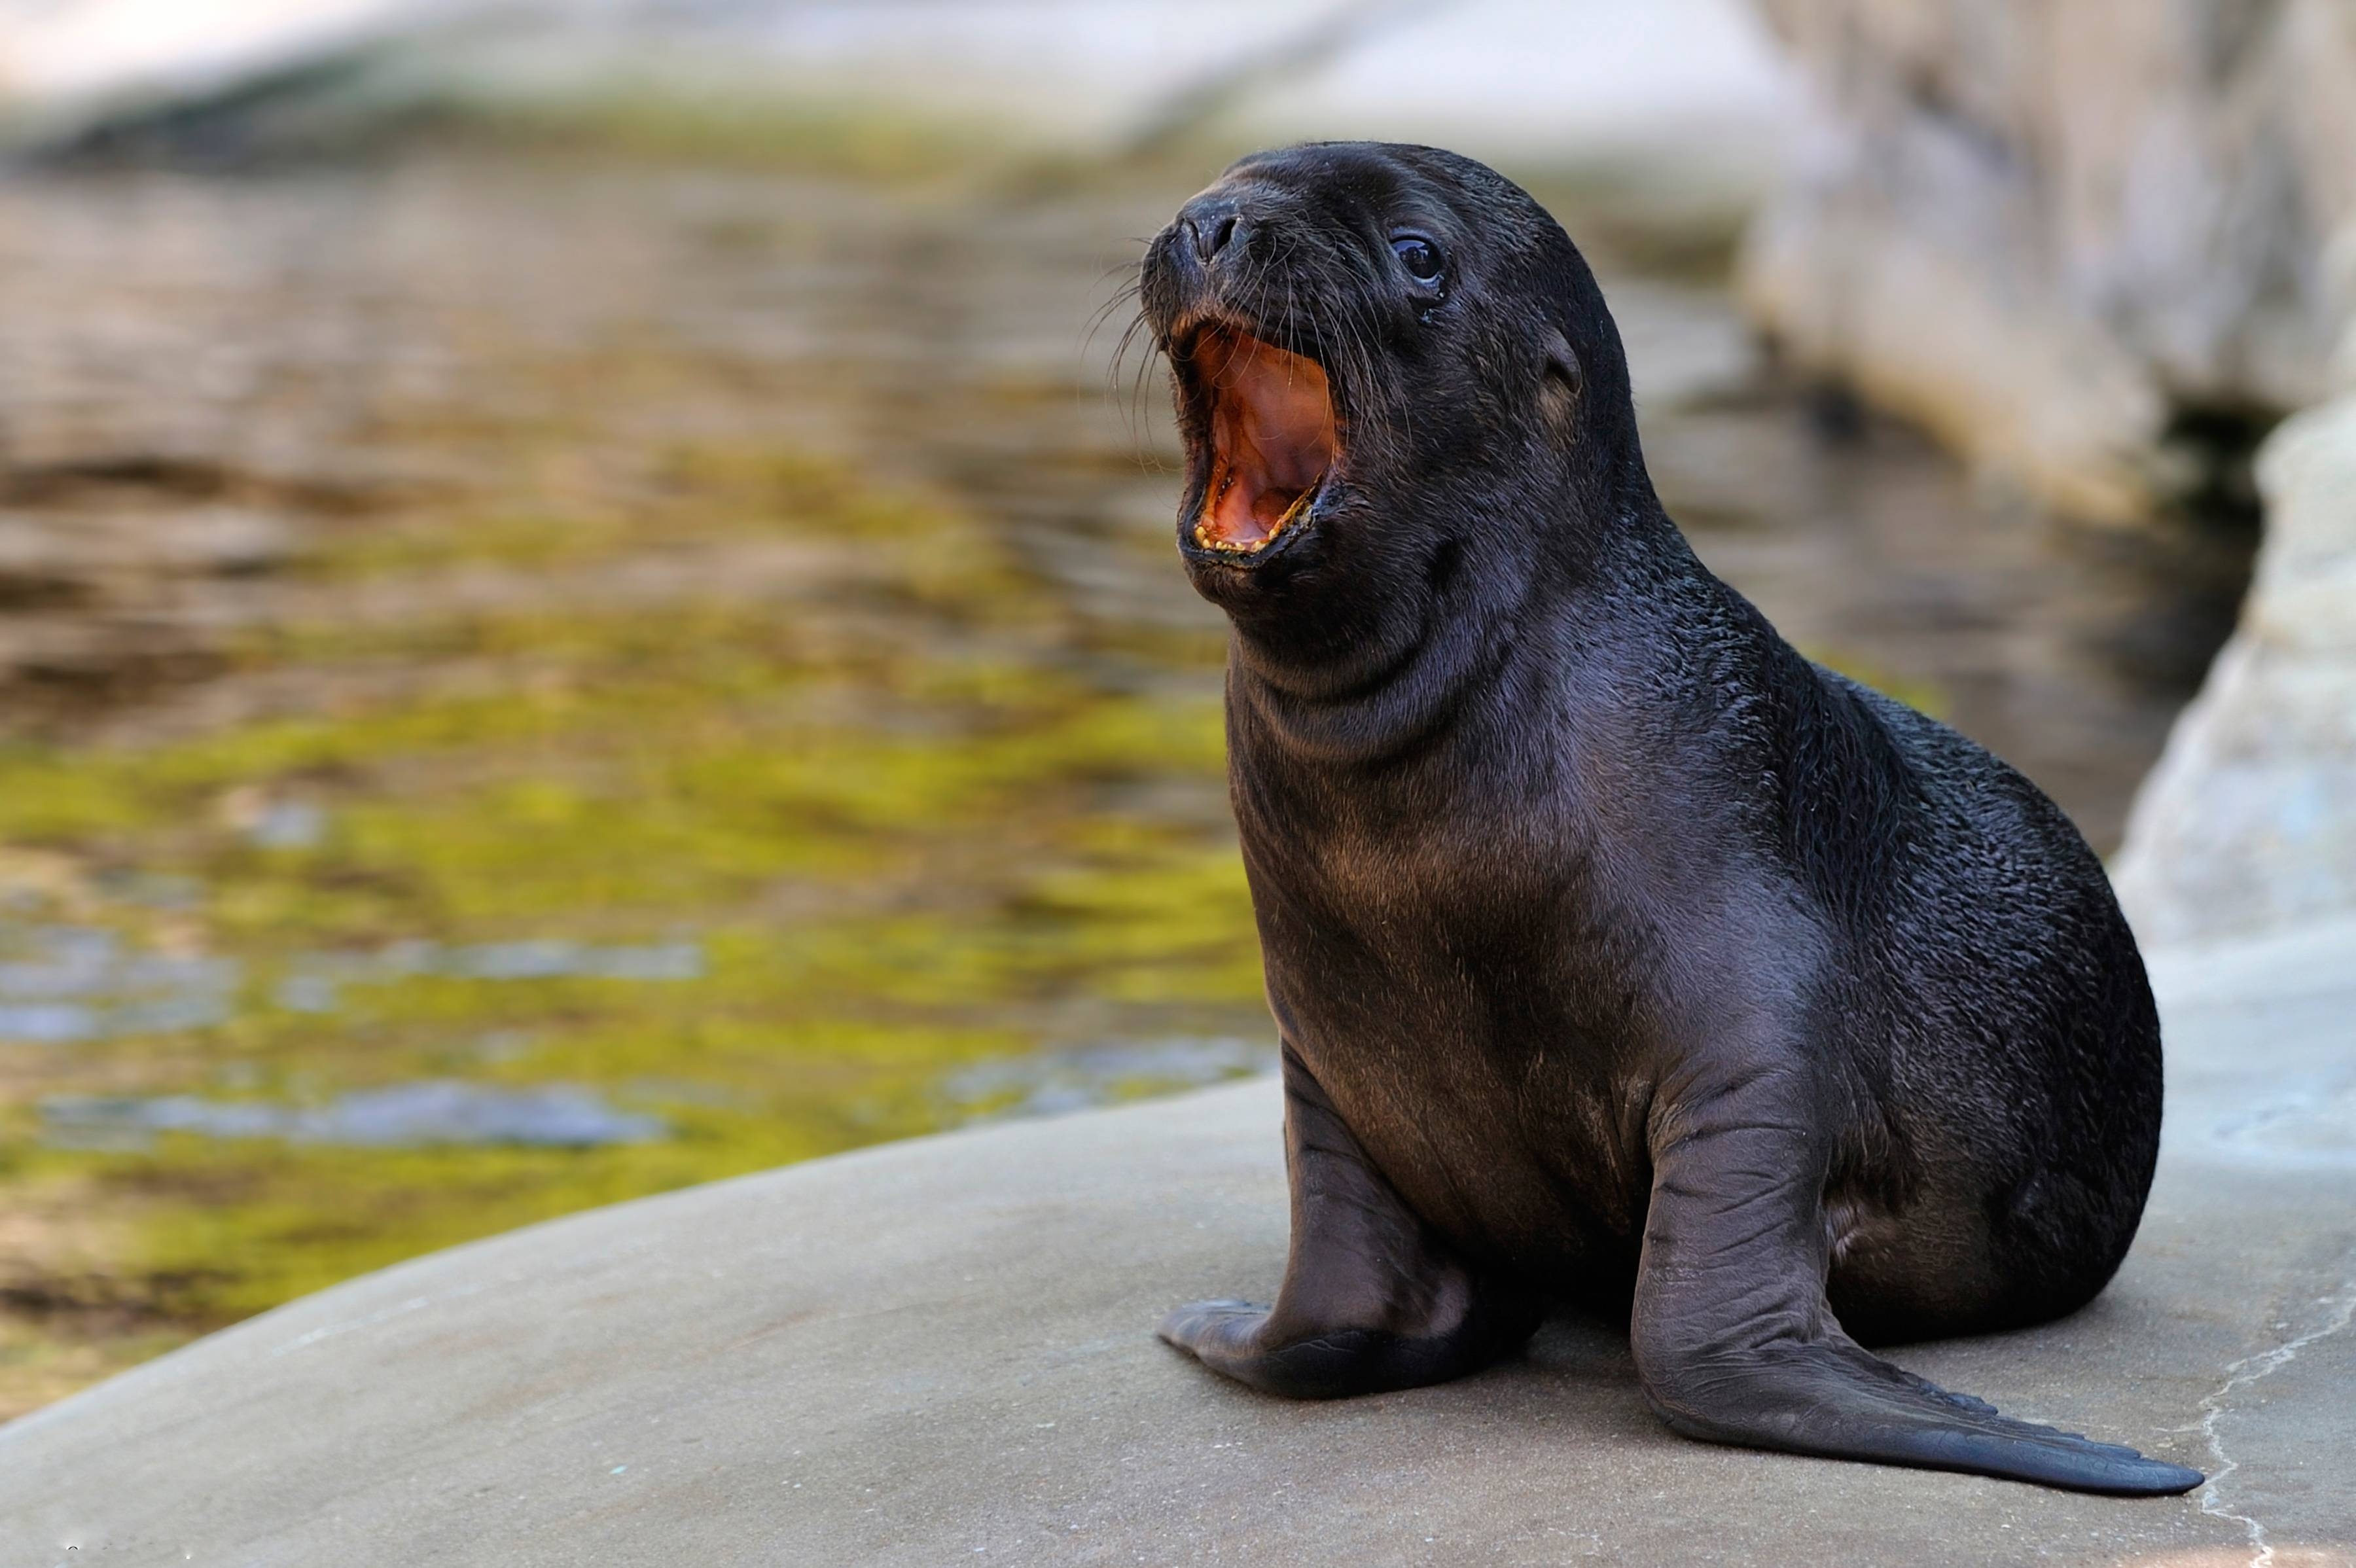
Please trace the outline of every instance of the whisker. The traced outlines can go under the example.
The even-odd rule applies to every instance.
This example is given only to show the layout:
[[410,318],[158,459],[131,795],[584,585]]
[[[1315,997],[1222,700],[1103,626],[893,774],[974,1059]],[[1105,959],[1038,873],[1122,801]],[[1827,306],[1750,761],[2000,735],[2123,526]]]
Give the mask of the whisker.
[[[1145,459],[1143,395],[1145,381],[1162,350],[1159,341],[1151,338],[1144,315],[1140,312],[1125,327],[1108,370],[1108,392],[1120,405],[1132,444],[1141,462]],[[1140,359],[1135,375],[1124,390],[1122,369],[1141,334],[1146,334],[1150,350]]]
[[1141,296],[1143,287],[1141,277],[1133,275],[1130,280],[1115,292],[1108,301],[1092,314],[1083,337],[1083,352],[1092,346],[1097,335],[1122,307],[1135,305]]

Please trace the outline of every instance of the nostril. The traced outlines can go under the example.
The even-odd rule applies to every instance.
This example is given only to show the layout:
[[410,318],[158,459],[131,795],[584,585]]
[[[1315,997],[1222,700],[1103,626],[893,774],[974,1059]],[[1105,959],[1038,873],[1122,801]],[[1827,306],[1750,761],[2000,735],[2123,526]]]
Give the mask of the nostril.
[[1210,263],[1225,251],[1236,238],[1238,228],[1238,214],[1233,207],[1222,202],[1204,204],[1183,219],[1183,225],[1196,258],[1203,263]]

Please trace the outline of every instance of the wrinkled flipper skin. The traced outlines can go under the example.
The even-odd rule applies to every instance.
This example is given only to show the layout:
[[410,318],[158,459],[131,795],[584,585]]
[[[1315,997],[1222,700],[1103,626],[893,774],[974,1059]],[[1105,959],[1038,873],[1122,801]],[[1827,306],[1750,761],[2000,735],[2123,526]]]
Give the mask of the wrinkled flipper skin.
[[1632,1319],[1632,1342],[1646,1401],[1673,1429],[1693,1438],[1816,1455],[1963,1472],[2116,1496],[2173,1495],[2201,1484],[2201,1472],[1999,1413],[1984,1401],[1948,1392],[1868,1353],[1845,1335],[1825,1300],[1828,1251],[1820,1201],[1826,1159],[1811,1128],[1824,1124],[1792,1076],[1737,1078],[1722,1090],[1693,1092],[1655,1128],[1655,1177]]
[[1521,1349],[1541,1316],[1533,1297],[1475,1272],[1455,1257],[1404,1204],[1369,1161],[1303,1063],[1288,1048],[1283,1060],[1291,1230],[1286,1273],[1272,1308],[1224,1299],[1192,1304],[1171,1314],[1158,1330],[1162,1339],[1222,1374],[1269,1393],[1296,1398],[1334,1398],[1426,1385],[1461,1377]]

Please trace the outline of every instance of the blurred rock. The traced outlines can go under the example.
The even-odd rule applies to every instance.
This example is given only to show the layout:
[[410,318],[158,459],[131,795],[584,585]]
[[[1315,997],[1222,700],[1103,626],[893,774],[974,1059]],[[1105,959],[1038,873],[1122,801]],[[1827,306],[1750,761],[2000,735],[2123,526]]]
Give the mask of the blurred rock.
[[9,7],[0,21],[0,89],[28,111],[73,102],[120,102],[134,95],[204,91],[305,61],[380,35],[403,22],[413,27],[428,14],[451,11],[449,0],[215,0],[198,7],[162,0],[67,0],[63,3]]
[[2182,716],[2134,810],[2115,880],[2137,932],[2146,941],[2171,941],[2282,928],[2356,910],[2356,391],[2292,418],[2277,430],[2261,454],[2259,475],[2267,503],[2266,536],[2239,628],[2212,669],[2201,694]]
[[2121,894],[2147,941],[2290,927],[2356,908],[2356,396],[2323,403],[2356,364],[2356,11],[2340,0],[2186,0],[2162,6],[2094,0],[1759,0],[1813,83],[1815,122],[1790,184],[1751,226],[1740,265],[1743,303],[1804,369],[1849,382],[2056,509],[2091,519],[2135,520],[2172,498],[2204,504],[2225,491],[2235,437],[2299,407],[2260,454],[2266,542],[2240,625],[2139,797],[2117,869]]
[[294,145],[342,149],[370,127],[448,111],[576,114],[588,105],[693,104],[697,118],[773,137],[797,115],[900,116],[1012,134],[1064,153],[1143,149],[1216,120],[1271,139],[1363,135],[1450,142],[1493,157],[1507,152],[1668,164],[1691,179],[1734,183],[1753,196],[1796,99],[1783,65],[1740,0],[971,0],[956,5],[891,0],[225,0],[193,9],[168,0],[57,0],[16,13],[0,5],[0,144],[228,162]]
[[282,565],[294,550],[294,532],[282,517],[238,507],[210,506],[102,514],[61,510],[50,513],[12,510],[0,499],[0,602],[13,607],[51,602],[86,602],[100,597],[119,579],[174,575],[246,575]]
[[[151,510],[137,510],[106,495],[109,486],[65,487],[71,493],[56,495],[52,477],[0,464],[0,697],[12,722],[101,700],[132,698],[217,673],[225,660],[220,637],[185,601],[191,582],[265,575],[284,564],[296,550],[294,532],[283,516],[235,505],[186,505],[177,498],[147,494]],[[9,503],[27,490],[50,503],[38,510],[19,510]],[[94,508],[83,505],[83,491],[102,497]]]
[[2195,476],[2172,471],[2160,451],[2172,416],[2189,411],[2258,420],[2312,403],[2325,392],[2328,350],[2356,273],[2356,254],[2328,255],[2324,239],[2356,213],[2356,12],[2340,0],[2189,0],[2166,5],[2090,0],[1759,0],[1813,81],[1818,115],[1792,182],[1753,226],[1742,268],[1745,303],[1804,365],[1840,376],[2070,513],[2129,518]]

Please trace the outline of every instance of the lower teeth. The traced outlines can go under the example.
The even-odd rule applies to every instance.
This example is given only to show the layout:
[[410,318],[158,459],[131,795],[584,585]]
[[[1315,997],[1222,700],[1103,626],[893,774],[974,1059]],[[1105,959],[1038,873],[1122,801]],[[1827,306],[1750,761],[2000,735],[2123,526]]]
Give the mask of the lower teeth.
[[1313,487],[1300,493],[1265,536],[1257,541],[1248,542],[1230,541],[1213,536],[1206,523],[1198,522],[1194,531],[1196,543],[1204,547],[1228,553],[1253,553],[1265,548],[1308,510],[1317,492]]

